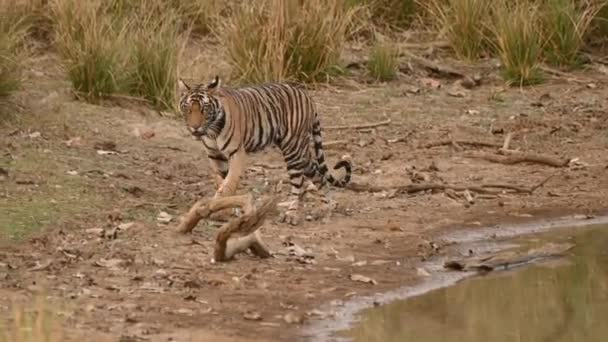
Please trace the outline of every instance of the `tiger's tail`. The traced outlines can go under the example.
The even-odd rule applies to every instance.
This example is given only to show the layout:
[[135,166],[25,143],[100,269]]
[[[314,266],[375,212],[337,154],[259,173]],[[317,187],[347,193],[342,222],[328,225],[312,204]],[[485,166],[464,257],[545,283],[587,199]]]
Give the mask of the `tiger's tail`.
[[335,179],[329,172],[325,160],[322,144],[321,128],[317,113],[316,112],[312,130],[314,145],[314,151],[317,167],[317,171],[321,178],[321,186],[323,186],[325,182],[329,182],[331,185],[343,188],[351,181],[352,167],[349,161],[342,160],[335,164],[333,169],[336,170],[341,168],[345,168],[345,176],[341,179]]

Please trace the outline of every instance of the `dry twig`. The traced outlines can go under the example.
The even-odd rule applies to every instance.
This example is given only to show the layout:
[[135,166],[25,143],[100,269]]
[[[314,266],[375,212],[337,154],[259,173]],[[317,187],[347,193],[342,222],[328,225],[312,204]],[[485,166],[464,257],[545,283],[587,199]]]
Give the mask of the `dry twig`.
[[374,123],[361,124],[353,125],[330,126],[328,126],[324,127],[325,130],[336,130],[355,129],[363,129],[372,128],[376,127],[389,125],[391,123],[391,119],[389,117],[388,119]]
[[499,148],[503,146],[501,143],[490,142],[471,140],[446,139],[439,141],[431,142],[420,146],[420,148],[430,148],[440,146],[453,145],[451,146],[458,145],[466,145],[486,147],[494,147]]

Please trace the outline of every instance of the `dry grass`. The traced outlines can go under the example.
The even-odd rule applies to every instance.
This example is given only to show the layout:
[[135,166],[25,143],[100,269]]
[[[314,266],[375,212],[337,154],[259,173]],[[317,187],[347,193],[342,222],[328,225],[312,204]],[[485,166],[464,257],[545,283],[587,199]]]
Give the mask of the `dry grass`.
[[21,3],[14,0],[0,0],[0,97],[5,97],[20,87],[21,81],[21,61],[26,52],[25,45],[25,38],[32,25],[31,17],[24,12],[26,8]]
[[393,80],[397,78],[397,75],[399,63],[399,52],[392,42],[378,41],[372,49],[367,65],[368,72],[376,80],[385,82]]
[[449,41],[452,48],[458,56],[467,60],[476,60],[487,45],[487,40],[486,23],[489,18],[491,5],[496,1],[492,0],[417,0],[418,5],[428,14],[425,17],[429,24]]
[[95,0],[86,2],[75,0],[55,0],[51,6],[56,33],[56,45],[64,60],[67,72],[75,91],[89,101],[95,102],[102,98],[118,94],[123,94],[145,98],[157,108],[162,109],[172,108],[175,101],[175,87],[177,76],[177,68],[181,45],[179,19],[175,11],[159,0],[143,0],[137,3],[120,0],[107,1]]
[[0,324],[0,342],[58,342],[63,341],[63,332],[55,317],[48,309],[48,305],[45,301],[43,296],[37,296],[33,310],[26,310],[23,306],[13,305],[13,313],[12,322],[8,324]]
[[134,96],[143,97],[151,102],[158,109],[170,109],[174,107],[175,102],[177,78],[177,70],[182,48],[182,37],[179,31],[179,19],[176,13],[170,8],[166,8],[157,15],[145,15],[135,18],[129,15],[131,26],[129,30],[132,43],[128,53],[126,71],[129,76],[127,82],[127,94]]
[[384,28],[393,29],[399,29],[408,28],[416,16],[418,7],[415,0],[350,0],[348,2],[349,6],[355,6],[366,7],[370,13],[370,18],[374,25]]
[[188,28],[194,33],[204,35],[211,33],[216,25],[220,22],[220,17],[229,9],[230,5],[227,0],[170,0],[171,7],[175,9],[183,24],[182,26]]
[[543,34],[541,26],[540,11],[538,6],[527,1],[521,0],[514,1],[502,0],[493,3],[491,20],[488,24],[492,33],[492,39],[495,43],[495,48],[503,66],[503,76],[508,83],[521,86],[538,83],[542,80],[540,68],[543,52]]
[[227,45],[229,61],[234,69],[234,76],[242,83],[254,83],[289,79],[307,81],[316,81],[329,74],[332,68],[338,65],[341,51],[348,35],[348,30],[358,7],[349,7],[344,0],[311,0],[299,3],[277,0],[273,1],[254,1],[242,3],[235,11],[234,15],[226,19],[222,34],[223,40]]
[[554,65],[572,67],[580,64],[580,52],[585,43],[585,36],[588,32],[594,19],[605,4],[595,1],[581,3],[570,0],[547,0],[543,10],[543,24],[547,41],[546,52],[548,61]]

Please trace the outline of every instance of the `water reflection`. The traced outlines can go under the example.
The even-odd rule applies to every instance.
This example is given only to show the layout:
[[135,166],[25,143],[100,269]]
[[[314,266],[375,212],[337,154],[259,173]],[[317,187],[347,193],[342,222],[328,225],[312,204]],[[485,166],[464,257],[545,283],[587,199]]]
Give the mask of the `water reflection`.
[[[608,227],[580,230],[573,238],[576,244],[571,261],[551,266],[547,265],[532,266],[513,271],[493,274],[479,278],[466,280],[452,287],[439,289],[420,296],[368,310],[362,320],[345,334],[357,342],[405,342],[410,341],[423,342],[456,341],[470,342],[483,341],[553,342],[608,341],[608,236]],[[553,234],[550,241],[563,241],[571,236]],[[548,241],[547,235],[539,235],[541,240]]]

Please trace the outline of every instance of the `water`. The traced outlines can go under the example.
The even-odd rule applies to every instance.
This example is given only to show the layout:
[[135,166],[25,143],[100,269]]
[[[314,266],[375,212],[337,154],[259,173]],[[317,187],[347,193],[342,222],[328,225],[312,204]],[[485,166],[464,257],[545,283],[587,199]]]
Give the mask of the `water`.
[[608,341],[608,247],[608,226],[546,233],[520,238],[516,241],[525,246],[538,247],[547,242],[574,242],[577,246],[569,252],[569,257],[549,262],[531,265],[507,271],[490,273],[485,276],[466,279],[453,286],[437,289],[424,294],[363,311],[361,320],[349,330],[339,334],[356,342],[427,342],[452,341],[475,342],[480,341],[507,342],[582,342]]

